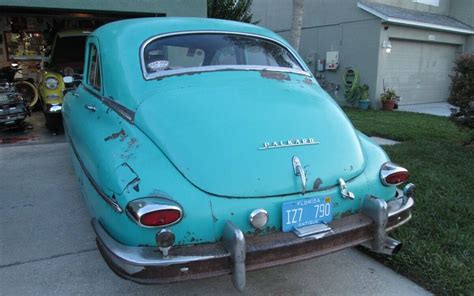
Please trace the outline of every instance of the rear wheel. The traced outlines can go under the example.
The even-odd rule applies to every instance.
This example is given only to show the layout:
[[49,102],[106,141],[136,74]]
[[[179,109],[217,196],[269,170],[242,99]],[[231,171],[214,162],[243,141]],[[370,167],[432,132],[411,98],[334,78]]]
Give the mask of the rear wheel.
[[15,83],[15,87],[18,93],[20,93],[29,108],[32,108],[37,104],[38,100],[38,91],[36,87],[31,83],[27,81],[19,81]]

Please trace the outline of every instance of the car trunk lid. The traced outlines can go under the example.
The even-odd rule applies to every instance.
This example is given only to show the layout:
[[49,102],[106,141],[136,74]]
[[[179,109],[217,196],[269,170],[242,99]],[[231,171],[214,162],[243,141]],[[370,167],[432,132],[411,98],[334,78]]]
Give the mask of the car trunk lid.
[[307,190],[336,185],[339,178],[352,179],[364,170],[364,158],[358,138],[349,120],[333,100],[310,78],[302,75],[253,71],[224,71],[170,77],[148,83],[156,83],[156,91],[145,98],[137,110],[134,123],[153,140],[184,177],[200,189],[214,195],[233,197],[256,197],[275,196],[302,192],[301,178],[294,174],[292,158],[297,156],[306,172],[308,182]]

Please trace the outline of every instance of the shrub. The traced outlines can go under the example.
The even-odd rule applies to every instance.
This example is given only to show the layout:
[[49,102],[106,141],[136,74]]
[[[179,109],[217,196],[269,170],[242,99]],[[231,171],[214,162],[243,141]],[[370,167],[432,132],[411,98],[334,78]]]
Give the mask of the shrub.
[[474,53],[465,54],[456,59],[454,69],[454,73],[451,77],[452,82],[451,87],[451,92],[448,101],[455,106],[459,109],[453,110],[450,118],[459,126],[463,128],[468,128],[472,131],[471,138],[467,144],[474,142]]

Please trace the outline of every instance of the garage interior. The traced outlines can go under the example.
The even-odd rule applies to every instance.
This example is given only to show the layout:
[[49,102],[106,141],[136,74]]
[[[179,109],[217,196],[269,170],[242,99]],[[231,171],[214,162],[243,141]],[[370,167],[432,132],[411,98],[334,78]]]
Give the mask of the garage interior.
[[[43,59],[49,55],[48,51],[52,46],[57,32],[76,30],[91,31],[104,24],[113,21],[130,18],[157,16],[165,16],[165,13],[148,13],[101,11],[92,11],[65,9],[8,7],[2,6],[0,16],[0,68],[3,73],[13,65],[14,69],[19,69],[11,82],[26,81],[31,83],[38,91],[40,65]],[[29,107],[29,114],[23,122],[0,125],[0,144],[12,144],[33,142],[40,143],[60,142],[65,140],[60,131],[50,131],[45,126],[45,117],[42,111],[41,100],[37,99],[37,103]],[[12,107],[2,102],[1,110]],[[0,79],[4,82],[8,80],[3,75]]]

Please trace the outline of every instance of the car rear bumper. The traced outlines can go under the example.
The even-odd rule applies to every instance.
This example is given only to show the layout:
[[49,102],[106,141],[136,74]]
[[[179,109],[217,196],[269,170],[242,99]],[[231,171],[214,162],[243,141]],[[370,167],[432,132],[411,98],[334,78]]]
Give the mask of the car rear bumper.
[[229,221],[225,228],[222,242],[212,244],[204,244],[191,246],[175,247],[170,250],[168,258],[163,258],[161,252],[155,247],[132,247],[121,244],[113,239],[104,229],[96,219],[92,221],[93,227],[97,235],[97,243],[99,249],[110,268],[122,277],[144,284],[158,284],[230,274],[236,288],[240,290],[245,286],[245,272],[298,261],[320,256],[357,245],[364,244],[375,251],[382,252],[384,245],[389,241],[386,233],[407,222],[411,217],[411,209],[414,203],[413,198],[406,198],[404,203],[402,198],[386,203],[382,200],[368,196],[361,213],[344,217],[329,224],[331,231],[324,234],[299,237],[292,232],[280,232],[263,235],[243,236],[242,232]]

